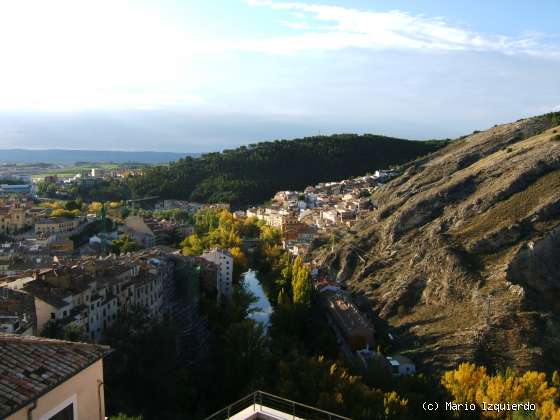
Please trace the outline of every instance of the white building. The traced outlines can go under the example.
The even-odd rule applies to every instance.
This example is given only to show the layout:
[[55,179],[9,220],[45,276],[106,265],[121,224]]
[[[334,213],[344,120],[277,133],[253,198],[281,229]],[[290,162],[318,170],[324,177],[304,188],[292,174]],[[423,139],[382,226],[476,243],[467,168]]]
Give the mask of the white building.
[[233,290],[232,286],[233,276],[233,256],[228,251],[217,248],[213,248],[204,252],[201,257],[215,264],[218,268],[217,281],[218,298],[220,301],[222,296],[228,299],[231,298]]
[[398,355],[388,356],[387,355],[386,359],[390,369],[392,376],[405,376],[414,374],[416,370],[415,365],[410,359],[404,356]]

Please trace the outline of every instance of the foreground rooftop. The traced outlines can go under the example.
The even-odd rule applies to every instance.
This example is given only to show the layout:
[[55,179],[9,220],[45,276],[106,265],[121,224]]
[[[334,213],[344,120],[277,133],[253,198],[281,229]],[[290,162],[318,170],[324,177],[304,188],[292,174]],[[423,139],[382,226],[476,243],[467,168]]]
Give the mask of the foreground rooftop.
[[103,346],[29,336],[22,336],[10,334],[0,333],[0,418],[4,418],[17,411],[96,362],[109,352],[109,347]]
[[204,420],[255,420],[259,419],[272,420],[303,420],[307,419],[326,420],[350,420],[349,418],[332,413],[261,391],[257,391],[228,406],[208,417]]

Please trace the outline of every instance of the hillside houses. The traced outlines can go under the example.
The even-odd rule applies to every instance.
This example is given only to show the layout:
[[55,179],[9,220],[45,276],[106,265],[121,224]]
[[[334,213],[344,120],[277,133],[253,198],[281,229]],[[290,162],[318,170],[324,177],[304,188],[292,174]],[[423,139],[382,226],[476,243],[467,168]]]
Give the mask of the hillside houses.
[[327,230],[333,227],[342,226],[351,227],[375,207],[370,197],[373,191],[383,182],[395,175],[393,171],[376,171],[374,174],[335,182],[328,182],[306,187],[303,191],[281,191],[275,194],[270,203],[264,206],[251,208],[246,211],[246,217],[254,217],[281,231],[284,244],[284,248],[297,255],[305,253],[317,232]]

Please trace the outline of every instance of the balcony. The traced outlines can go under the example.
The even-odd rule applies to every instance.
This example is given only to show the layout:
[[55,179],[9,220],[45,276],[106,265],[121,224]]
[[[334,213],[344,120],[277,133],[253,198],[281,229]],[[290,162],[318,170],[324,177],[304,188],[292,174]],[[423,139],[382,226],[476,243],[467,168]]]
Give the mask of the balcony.
[[325,411],[261,391],[257,391],[239,400],[206,418],[205,420],[255,420],[259,419],[272,420],[351,420],[349,418]]

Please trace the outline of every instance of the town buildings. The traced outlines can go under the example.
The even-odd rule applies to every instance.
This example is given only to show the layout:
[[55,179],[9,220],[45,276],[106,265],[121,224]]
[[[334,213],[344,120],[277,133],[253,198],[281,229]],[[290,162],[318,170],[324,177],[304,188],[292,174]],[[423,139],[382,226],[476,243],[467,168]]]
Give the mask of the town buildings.
[[25,293],[5,287],[0,287],[0,332],[5,333],[10,333],[24,335],[36,335],[35,304],[33,297]]
[[142,216],[133,215],[135,216],[130,216],[125,219],[125,224],[122,229],[125,234],[127,234],[136,242],[147,248],[152,247],[156,245],[156,235],[152,229],[148,225]]
[[310,186],[301,191],[281,191],[275,194],[270,203],[264,206],[251,208],[246,211],[246,217],[254,217],[281,231],[284,247],[295,255],[305,254],[318,231],[324,231],[341,226],[350,227],[370,212],[376,206],[371,200],[371,193],[384,182],[396,174],[391,171],[376,171],[375,174],[334,182],[320,183],[314,186]]
[[[183,256],[174,250],[161,247],[157,247],[119,256],[111,255],[107,257],[55,257],[48,266],[20,275],[0,278],[0,297],[9,294],[9,299],[0,300],[0,315],[4,317],[5,330],[18,333],[7,325],[18,316],[20,326],[24,320],[31,325],[37,335],[52,327],[63,330],[72,325],[82,330],[85,339],[96,342],[102,338],[105,332],[116,320],[120,313],[142,308],[150,318],[162,321],[173,319],[178,294],[186,295],[194,302],[199,289],[210,294],[218,293],[219,298],[231,296],[232,287],[231,282],[233,259],[228,252],[217,250],[210,251],[206,256],[217,263],[201,257]],[[180,268],[185,276],[178,278],[177,273]],[[22,304],[16,306],[15,293]]]
[[24,231],[33,227],[35,223],[39,218],[44,217],[47,213],[46,209],[36,208],[32,200],[22,199],[0,199],[0,234],[8,235],[18,233]]
[[35,231],[36,235],[42,235],[49,236],[55,234],[70,234],[76,231],[80,225],[84,221],[79,218],[55,217],[47,218],[36,221],[35,226]]
[[103,372],[103,357],[110,351],[108,347],[82,343],[78,343],[35,337],[0,333],[0,418],[8,420],[50,419],[63,420],[69,419],[90,420],[105,419],[105,406]]
[[82,327],[89,340],[98,341],[106,329],[112,325],[120,311],[127,311],[136,306],[142,306],[152,318],[161,319],[164,313],[164,297],[165,289],[173,287],[173,275],[172,262],[157,257],[158,253],[142,252],[120,258],[110,257],[103,259],[81,258],[76,265],[56,265],[49,269],[43,270],[34,275],[34,280],[26,283],[22,290],[35,298],[37,330],[41,334],[49,321],[53,321],[63,328],[71,324]]
[[326,307],[332,319],[353,351],[373,346],[375,342],[374,339],[375,330],[373,324],[361,313],[353,302],[342,292],[332,292],[326,291],[321,294]]
[[134,215],[135,216],[129,216],[125,219],[125,223],[121,230],[124,234],[129,236],[136,242],[146,248],[172,243],[174,238],[183,238],[195,232],[193,226],[183,222],[158,218]]
[[212,248],[214,249],[207,250],[202,254],[202,258],[215,264],[218,269],[217,282],[218,300],[223,299],[221,298],[230,299],[233,292],[233,288],[232,284],[233,280],[233,256],[228,251],[217,248]]
[[24,194],[29,194],[31,191],[31,185],[29,184],[0,184],[0,195]]

